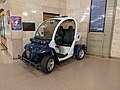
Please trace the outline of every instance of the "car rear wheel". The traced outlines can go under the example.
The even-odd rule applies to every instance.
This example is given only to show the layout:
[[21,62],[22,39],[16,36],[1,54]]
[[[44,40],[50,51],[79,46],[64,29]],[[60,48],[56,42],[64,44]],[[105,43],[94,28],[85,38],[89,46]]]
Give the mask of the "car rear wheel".
[[84,58],[85,54],[85,51],[82,47],[82,50],[81,48],[76,56],[75,54],[76,59],[78,60],[82,60]]
[[41,67],[43,72],[47,74],[51,73],[53,70],[55,66],[55,61],[52,55],[48,55],[44,57],[41,63]]

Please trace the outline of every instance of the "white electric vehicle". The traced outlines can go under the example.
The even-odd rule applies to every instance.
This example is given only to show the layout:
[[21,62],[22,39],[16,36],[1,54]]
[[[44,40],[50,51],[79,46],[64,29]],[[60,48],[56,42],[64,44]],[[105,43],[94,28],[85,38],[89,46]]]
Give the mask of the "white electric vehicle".
[[52,18],[45,21],[38,27],[36,32],[33,38],[30,39],[31,43],[25,45],[24,49],[25,49],[22,56],[19,55],[18,58],[26,63],[28,63],[35,66],[38,70],[39,69],[41,68],[44,73],[48,73],[47,74],[52,72],[55,66],[55,64],[59,64],[60,62],[69,58],[73,56],[75,56],[77,60],[82,60],[84,58],[86,50],[86,46],[83,44],[76,44],[76,42],[80,40],[81,36],[82,35],[78,34],[77,28],[77,24],[75,19],[71,17],[63,16],[60,17]]

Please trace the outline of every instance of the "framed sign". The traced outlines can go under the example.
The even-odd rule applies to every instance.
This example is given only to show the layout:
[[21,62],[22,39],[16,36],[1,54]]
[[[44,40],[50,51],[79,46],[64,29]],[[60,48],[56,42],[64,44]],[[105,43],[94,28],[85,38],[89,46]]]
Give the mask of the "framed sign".
[[22,30],[22,18],[19,16],[11,16],[11,26],[12,30]]
[[35,31],[35,23],[33,22],[23,22],[23,31]]
[[106,15],[106,8],[107,0],[92,0],[91,4],[91,8],[90,21],[90,30],[88,31],[93,32],[104,32],[105,17]]

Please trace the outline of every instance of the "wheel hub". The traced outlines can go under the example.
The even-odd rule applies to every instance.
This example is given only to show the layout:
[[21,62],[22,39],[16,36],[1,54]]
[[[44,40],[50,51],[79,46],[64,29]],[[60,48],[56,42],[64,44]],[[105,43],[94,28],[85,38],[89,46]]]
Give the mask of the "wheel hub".
[[84,50],[80,50],[79,56],[81,59],[84,55]]
[[54,63],[54,59],[50,59],[47,65],[47,67],[48,71],[49,71],[53,70],[55,62]]

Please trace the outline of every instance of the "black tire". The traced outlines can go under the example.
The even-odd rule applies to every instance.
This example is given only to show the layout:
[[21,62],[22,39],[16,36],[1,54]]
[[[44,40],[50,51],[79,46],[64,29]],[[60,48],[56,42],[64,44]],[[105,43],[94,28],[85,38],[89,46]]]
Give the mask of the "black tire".
[[[44,57],[41,63],[41,67],[43,72],[47,74],[51,73],[54,69],[55,65],[55,61],[52,55],[48,55]],[[50,65],[50,63],[51,63],[51,64]]]
[[82,48],[81,48],[78,53],[79,54],[75,55],[76,59],[78,60],[82,60],[84,58],[85,54],[85,50]]

